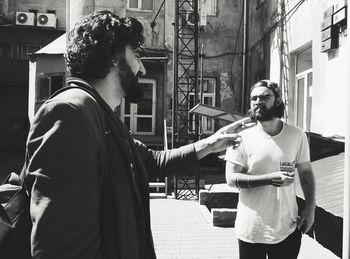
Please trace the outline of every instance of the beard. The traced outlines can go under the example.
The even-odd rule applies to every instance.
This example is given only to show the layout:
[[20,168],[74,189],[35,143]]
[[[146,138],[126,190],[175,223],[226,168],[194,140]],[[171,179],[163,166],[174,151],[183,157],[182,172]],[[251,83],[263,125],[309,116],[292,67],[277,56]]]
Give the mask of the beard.
[[275,117],[276,111],[276,107],[274,104],[271,108],[267,108],[264,104],[259,104],[252,108],[248,111],[248,114],[253,121],[267,121],[271,120]]
[[131,103],[137,103],[141,101],[143,99],[144,95],[143,89],[139,83],[138,84],[138,79],[141,74],[139,71],[135,76],[128,63],[126,62],[125,57],[122,57],[119,62],[119,74],[120,82],[121,86],[124,91],[126,100]]

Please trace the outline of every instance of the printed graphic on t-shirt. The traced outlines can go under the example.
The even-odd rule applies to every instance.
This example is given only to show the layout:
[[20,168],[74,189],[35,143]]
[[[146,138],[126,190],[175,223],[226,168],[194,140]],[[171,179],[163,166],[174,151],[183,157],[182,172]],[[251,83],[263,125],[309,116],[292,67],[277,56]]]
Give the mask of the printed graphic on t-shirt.
[[290,173],[288,174],[293,175],[295,170],[296,162],[297,161],[290,162],[280,161],[280,171],[284,171]]

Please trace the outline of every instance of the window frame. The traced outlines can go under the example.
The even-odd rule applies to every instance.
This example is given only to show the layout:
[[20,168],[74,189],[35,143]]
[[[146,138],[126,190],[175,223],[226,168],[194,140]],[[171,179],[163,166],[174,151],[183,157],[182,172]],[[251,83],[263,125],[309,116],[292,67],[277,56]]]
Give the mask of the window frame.
[[[218,12],[218,0],[201,0],[201,8],[205,7],[205,10],[206,16],[211,16],[216,17]],[[210,4],[211,8],[209,8],[209,4],[210,1]],[[209,9],[210,9],[211,12],[208,12]]]
[[[202,100],[200,100],[200,103],[204,104],[204,101],[206,97],[208,97],[212,98],[212,102],[211,106],[216,108],[216,94],[217,78],[213,77],[204,77],[203,80],[212,81],[213,83],[213,88],[214,92],[212,93],[204,92],[202,96]],[[206,124],[206,120],[202,119],[207,117],[205,116],[199,116],[199,123],[202,125],[199,125],[202,130],[202,133],[207,134],[213,134],[215,131],[215,121],[212,117],[212,119],[208,118],[206,119],[210,119],[213,122],[211,123],[212,127],[210,130],[206,129],[204,129],[204,124]],[[197,99],[200,99],[201,95],[201,88],[200,84],[202,80],[198,79],[198,87],[199,85],[198,94],[199,98]],[[189,127],[189,134],[190,133],[194,131],[192,130],[193,131],[190,130],[195,128],[195,121],[193,118],[192,123],[192,127]],[[189,93],[189,99],[191,97],[190,96],[194,96],[194,92],[190,92],[192,93]],[[191,107],[191,101],[188,104],[190,109],[194,107]],[[189,123],[191,122],[190,118],[188,119]],[[196,115],[192,115],[194,119]],[[189,117],[192,114],[188,114]]]
[[[294,102],[293,100],[295,117],[294,119],[295,125],[300,127],[307,132],[311,130],[312,106],[312,100],[313,80],[313,67],[307,69],[298,73],[297,72],[298,60],[299,54],[303,53],[309,49],[311,49],[311,61],[312,59],[312,47],[310,46],[303,49],[295,54],[295,69],[294,98]],[[300,100],[300,92],[298,83],[300,79],[304,79],[303,92],[303,100]],[[298,114],[299,102],[302,101],[303,107],[303,114]],[[299,124],[299,120],[302,115],[302,125]],[[309,75],[312,76],[311,82],[309,82]]]
[[[36,86],[35,103],[43,103],[53,94],[52,89],[52,77],[57,76],[62,76],[62,86],[66,85],[65,84],[65,73],[52,73],[48,74],[38,74],[36,77]],[[47,79],[49,80],[49,84],[48,89],[49,87],[49,92],[48,96],[43,97],[39,95],[41,89],[40,82],[41,79]]]
[[[152,113],[151,115],[147,115],[137,114],[138,106],[138,104],[132,103],[130,103],[130,113],[127,115],[125,115],[125,101],[124,97],[122,100],[121,107],[121,119],[124,123],[125,117],[129,117],[130,119],[130,130],[133,134],[138,135],[155,135],[156,123],[156,119],[157,97],[157,82],[155,79],[147,78],[139,78],[139,83],[151,84],[153,85],[152,100]],[[152,118],[152,130],[148,132],[142,131],[137,131],[137,119],[140,118]]]
[[130,7],[130,0],[127,0],[127,9],[133,11],[151,12],[155,11],[154,10],[154,6],[155,2],[154,0],[150,0],[152,1],[152,9],[142,9],[142,2],[145,0],[137,0],[138,4],[137,3],[137,8]]

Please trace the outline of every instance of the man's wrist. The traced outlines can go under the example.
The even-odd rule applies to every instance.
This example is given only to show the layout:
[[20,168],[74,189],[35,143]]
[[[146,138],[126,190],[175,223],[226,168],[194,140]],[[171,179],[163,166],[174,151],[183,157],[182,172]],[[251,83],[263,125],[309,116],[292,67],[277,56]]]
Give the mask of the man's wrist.
[[204,157],[210,153],[210,146],[206,139],[202,139],[194,143],[194,147],[196,154],[198,160]]
[[306,201],[306,203],[305,207],[308,209],[313,209],[313,211],[316,207],[316,202],[314,201]]

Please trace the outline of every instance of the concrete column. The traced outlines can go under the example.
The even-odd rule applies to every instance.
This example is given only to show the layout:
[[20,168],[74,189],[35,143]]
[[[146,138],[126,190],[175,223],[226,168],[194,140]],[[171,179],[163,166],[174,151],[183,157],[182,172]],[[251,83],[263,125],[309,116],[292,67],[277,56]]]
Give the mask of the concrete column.
[[123,17],[126,15],[126,0],[75,0],[71,0],[69,4],[70,14],[69,21],[71,29],[77,21],[78,22],[80,19],[94,11],[101,10],[107,10],[111,11],[120,16]]
[[0,12],[7,16],[8,15],[9,1],[7,0],[2,0],[4,1],[0,1]]
[[125,17],[126,15],[126,6],[127,0],[95,0],[95,10],[108,10],[113,12],[118,15],[122,17]]
[[[350,259],[350,243],[349,245],[350,239],[350,118],[348,113],[350,109],[350,88],[347,87],[346,95],[347,105],[347,114],[345,117],[346,122],[345,145],[345,156],[344,163],[345,161],[344,184],[344,203],[343,224],[343,249],[342,258],[346,259]],[[346,66],[348,71],[346,78],[345,82],[349,82],[350,80],[349,72],[350,68],[350,63],[347,58]],[[347,38],[346,47],[347,50],[346,53],[348,57],[350,54],[350,45],[349,38]],[[349,17],[350,13],[349,7],[347,10],[347,17]],[[349,24],[349,21],[346,22]]]
[[77,22],[82,19],[82,18],[95,10],[95,0],[71,0],[69,4],[69,20],[70,28],[72,28],[76,22]]
[[164,39],[164,43],[165,47],[169,49],[173,49],[174,41],[174,18],[175,12],[174,7],[175,5],[174,0],[166,0],[164,5],[165,19]]

